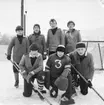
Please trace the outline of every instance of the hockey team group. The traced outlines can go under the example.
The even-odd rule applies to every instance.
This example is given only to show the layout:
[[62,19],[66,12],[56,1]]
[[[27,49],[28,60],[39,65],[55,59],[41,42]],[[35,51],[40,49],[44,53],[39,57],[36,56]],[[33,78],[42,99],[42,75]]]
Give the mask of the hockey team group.
[[[13,60],[20,68],[21,73],[24,79],[24,83],[23,94],[24,97],[29,97],[32,95],[33,85],[30,83],[32,82],[34,83],[35,78],[37,81],[38,90],[43,94],[47,94],[47,90],[49,91],[50,97],[55,98],[57,98],[59,90],[64,91],[64,92],[61,97],[60,105],[66,105],[75,104],[75,101],[72,96],[77,94],[76,89],[78,86],[82,95],[87,95],[88,93],[88,88],[92,88],[92,84],[91,82],[93,78],[94,72],[94,64],[92,54],[87,51],[87,47],[85,43],[84,42],[83,43],[81,38],[80,31],[75,29],[75,24],[72,20],[67,23],[68,30],[65,34],[57,25],[57,21],[55,19],[51,19],[49,22],[50,28],[47,33],[47,38],[45,41],[45,36],[41,33],[41,29],[39,24],[35,24],[33,27],[33,33],[27,37],[23,35],[23,27],[21,26],[17,26],[15,30],[17,35],[13,37],[10,42],[7,49],[7,59],[11,61],[13,57]],[[19,72],[15,66],[13,64],[13,70],[15,81],[14,87],[18,88],[19,84]],[[46,64],[44,65],[44,60],[46,60]]]

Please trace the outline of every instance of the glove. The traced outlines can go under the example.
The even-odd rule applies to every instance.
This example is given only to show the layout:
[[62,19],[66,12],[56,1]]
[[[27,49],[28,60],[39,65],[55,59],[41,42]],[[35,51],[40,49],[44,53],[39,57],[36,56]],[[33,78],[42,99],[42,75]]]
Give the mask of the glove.
[[30,82],[31,77],[35,74],[33,71],[29,73],[26,78],[27,82],[27,83],[31,83]]
[[65,77],[61,75],[61,76],[56,79],[54,84],[56,85],[59,90],[65,91],[68,87],[68,79]]
[[88,80],[88,87],[91,88],[92,88],[92,85],[91,80]]
[[7,59],[10,60],[11,60],[11,55],[7,55]]

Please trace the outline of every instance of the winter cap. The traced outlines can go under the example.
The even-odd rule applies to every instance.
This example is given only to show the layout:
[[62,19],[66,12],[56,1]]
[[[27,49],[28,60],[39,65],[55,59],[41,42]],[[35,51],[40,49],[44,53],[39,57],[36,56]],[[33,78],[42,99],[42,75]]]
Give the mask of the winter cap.
[[57,50],[56,48],[56,53],[58,51],[65,52],[65,46],[63,45],[58,45]]
[[75,25],[76,24],[72,21],[69,21],[67,24],[67,28],[69,24],[72,23],[73,23],[74,27]]
[[15,30],[16,31],[23,30],[23,27],[21,26],[17,26]]
[[36,51],[39,50],[39,46],[36,44],[35,43],[31,44],[31,46],[29,48],[30,52],[32,49],[32,51]]
[[85,43],[81,42],[78,42],[76,45],[76,49],[79,48],[86,48],[86,47]]
[[40,30],[40,25],[38,24],[34,24],[33,29],[35,26],[39,27]]

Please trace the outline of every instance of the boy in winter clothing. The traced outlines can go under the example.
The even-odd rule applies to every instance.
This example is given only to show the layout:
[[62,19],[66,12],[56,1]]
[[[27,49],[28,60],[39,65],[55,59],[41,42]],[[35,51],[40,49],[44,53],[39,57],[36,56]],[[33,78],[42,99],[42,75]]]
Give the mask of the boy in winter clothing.
[[43,60],[47,59],[46,58],[47,53],[46,50],[46,44],[44,35],[41,34],[40,25],[39,24],[35,24],[33,27],[33,34],[29,35],[28,39],[29,41],[29,45],[32,45],[30,44],[35,43],[39,45],[39,53],[41,53],[43,57]]
[[[94,72],[94,64],[92,54],[88,52],[87,51],[85,43],[81,42],[80,42],[76,44],[76,50],[74,52],[70,53],[70,55],[69,56],[71,60],[71,64],[76,68],[76,70],[78,70],[85,79],[88,80],[88,83],[87,83],[83,80],[84,79],[79,76],[79,82],[80,88],[80,92],[84,95],[88,94],[88,87],[92,88],[90,87],[92,86],[91,82],[93,78]],[[78,75],[73,68],[72,71],[72,75],[76,75],[77,76]]]
[[61,91],[65,91],[65,92],[61,97],[61,101],[60,105],[64,105],[64,104],[66,105],[70,104],[74,104],[74,100],[71,97],[72,94],[71,93],[72,89],[71,91],[72,87],[71,89],[72,82],[72,78],[70,72],[71,72],[70,67],[71,67],[70,62],[71,62],[69,57],[63,53],[65,53],[65,46],[63,45],[58,45],[57,50],[56,48],[56,53],[50,55],[46,63],[45,72],[45,86],[48,90],[49,88],[50,94],[50,96],[56,98],[58,94],[58,89],[63,90]]
[[43,60],[42,56],[39,52],[39,46],[37,44],[33,43],[30,47],[29,49],[29,53],[24,55],[23,56],[19,64],[20,68],[21,68],[21,72],[24,78],[24,89],[23,96],[28,97],[30,97],[32,94],[32,87],[33,89],[31,82],[31,81],[34,82],[35,77],[37,80],[38,85],[38,89],[41,91],[39,92],[46,93],[45,89],[44,91],[43,88],[44,84],[44,80],[43,65]]
[[[14,37],[12,39],[8,47],[7,52],[7,59],[10,60],[11,60],[12,48],[13,50],[13,61],[15,61],[18,65],[21,59],[22,55],[28,52],[29,44],[28,39],[24,36],[23,35],[23,30],[22,26],[17,26],[15,30],[17,35]],[[19,86],[19,74],[16,68],[13,66],[13,70],[15,79],[15,83],[14,86],[17,87]]]
[[81,41],[81,36],[79,31],[75,29],[74,30],[75,24],[73,21],[69,21],[67,24],[67,27],[70,29],[66,32],[65,37],[65,46],[66,48],[65,53],[67,54],[75,50],[76,46],[76,43]]
[[49,55],[50,55],[56,52],[56,50],[57,46],[61,44],[64,45],[64,35],[62,33],[61,29],[57,27],[57,21],[55,19],[51,19],[49,23],[51,27],[52,28],[48,30],[47,37],[47,48]]

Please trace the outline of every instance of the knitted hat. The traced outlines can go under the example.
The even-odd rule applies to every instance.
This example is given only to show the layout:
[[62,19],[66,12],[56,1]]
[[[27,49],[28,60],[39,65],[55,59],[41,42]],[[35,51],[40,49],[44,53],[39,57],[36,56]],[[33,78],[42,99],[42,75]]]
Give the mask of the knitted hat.
[[86,48],[86,47],[85,43],[81,42],[79,42],[76,44],[76,48]]
[[31,44],[31,46],[29,48],[30,52],[32,49],[32,51],[36,51],[39,50],[39,46],[36,44],[35,43]]
[[17,26],[15,30],[16,31],[23,30],[23,27],[21,26]]
[[65,46],[63,45],[58,45],[57,50],[56,48],[56,53],[58,51],[65,52]]
[[69,24],[72,23],[73,23],[74,27],[75,25],[76,24],[72,21],[69,21],[67,24],[67,28]]

